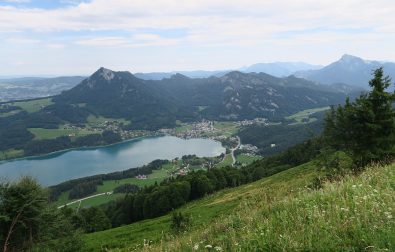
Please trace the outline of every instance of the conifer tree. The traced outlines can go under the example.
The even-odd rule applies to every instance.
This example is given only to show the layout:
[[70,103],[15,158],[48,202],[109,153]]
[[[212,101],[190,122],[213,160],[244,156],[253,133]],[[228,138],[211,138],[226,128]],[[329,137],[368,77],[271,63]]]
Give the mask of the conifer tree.
[[393,105],[395,94],[387,91],[391,84],[390,77],[384,77],[383,68],[377,68],[373,74],[373,79],[368,83],[373,90],[363,94],[352,103],[348,98],[344,106],[332,107],[331,111],[327,115],[325,122],[324,138],[326,139],[329,146],[336,150],[342,150],[348,152],[352,157],[355,163],[359,165],[365,165],[370,162],[375,161],[380,161],[394,155],[395,115]]

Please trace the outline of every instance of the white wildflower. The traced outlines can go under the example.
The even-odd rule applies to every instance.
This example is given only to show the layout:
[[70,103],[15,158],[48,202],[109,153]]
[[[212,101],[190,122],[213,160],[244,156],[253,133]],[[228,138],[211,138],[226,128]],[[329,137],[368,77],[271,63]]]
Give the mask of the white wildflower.
[[216,250],[214,251],[222,251],[222,248],[218,246],[217,245],[214,249]]
[[198,250],[199,248],[199,244],[195,244],[193,248],[193,250]]
[[212,245],[206,245],[205,248],[207,249],[211,249],[212,247]]

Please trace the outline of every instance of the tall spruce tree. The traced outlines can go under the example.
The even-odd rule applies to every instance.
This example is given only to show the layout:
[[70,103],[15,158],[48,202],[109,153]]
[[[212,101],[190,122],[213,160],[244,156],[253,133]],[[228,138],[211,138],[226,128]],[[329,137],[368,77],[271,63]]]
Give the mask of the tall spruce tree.
[[348,152],[352,157],[355,163],[361,166],[373,161],[377,161],[385,159],[394,155],[395,138],[395,114],[393,106],[395,95],[387,91],[391,84],[391,80],[388,76],[384,77],[383,68],[377,68],[373,74],[373,79],[368,83],[373,90],[363,94],[352,103],[348,98],[344,106],[332,107],[331,111],[327,115],[325,125],[324,136],[329,146],[337,150],[342,150]]

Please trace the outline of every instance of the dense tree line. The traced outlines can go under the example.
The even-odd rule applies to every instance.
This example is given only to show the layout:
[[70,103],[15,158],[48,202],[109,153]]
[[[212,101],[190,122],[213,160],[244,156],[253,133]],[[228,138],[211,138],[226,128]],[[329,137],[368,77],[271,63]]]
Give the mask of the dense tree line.
[[[290,121],[285,121],[279,125],[271,125],[267,126],[259,125],[253,125],[242,128],[238,134],[243,144],[251,144],[258,147],[259,151],[259,154],[266,156],[275,154],[284,151],[290,147],[303,142],[309,139],[320,136],[324,126],[323,113],[318,113],[315,117],[317,121],[307,124],[302,124],[288,125]],[[275,147],[271,147],[271,144],[275,144]]]
[[54,139],[34,140],[30,142],[24,146],[24,151],[25,155],[36,155],[48,153],[66,149],[87,146],[94,146],[101,145],[110,144],[121,141],[121,136],[117,133],[110,131],[105,131],[101,134],[94,134],[77,138],[74,142],[71,137],[67,136],[62,136]]
[[0,151],[4,151],[10,149],[22,149],[25,144],[29,141],[34,138],[34,135],[26,129],[26,127],[24,123],[24,119],[27,114],[26,112],[21,112],[14,115],[7,117],[0,117]]
[[82,198],[91,194],[97,191],[97,186],[99,185],[103,185],[103,181],[100,179],[96,179],[98,180],[94,180],[83,183],[77,184],[74,186],[72,188],[69,193],[69,199],[77,199]]
[[132,184],[123,184],[119,186],[115,188],[114,187],[113,193],[135,193],[141,189],[136,185]]
[[[246,167],[238,168],[229,167],[212,169],[208,171],[201,170],[192,172],[186,175],[168,179],[160,184],[144,188],[136,193],[127,195],[123,199],[110,203],[105,207],[105,211],[108,217],[111,221],[113,227],[134,222],[139,220],[161,216],[187,203],[187,202],[201,198],[207,195],[225,188],[237,187],[243,184],[252,182],[309,161],[319,155],[322,142],[320,139],[313,139],[301,144],[295,146],[280,154],[257,161]],[[191,158],[187,156],[183,158]]]

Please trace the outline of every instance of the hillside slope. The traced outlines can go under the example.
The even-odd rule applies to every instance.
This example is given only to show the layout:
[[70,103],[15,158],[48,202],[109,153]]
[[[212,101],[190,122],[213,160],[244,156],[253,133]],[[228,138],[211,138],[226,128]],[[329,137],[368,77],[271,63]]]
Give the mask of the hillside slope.
[[[199,200],[190,203],[179,210],[186,214],[190,214],[193,220],[193,225],[192,229],[198,233],[210,223],[218,219],[231,214],[247,199],[253,200],[257,195],[270,194],[272,198],[281,198],[291,194],[295,194],[300,189],[311,183],[316,174],[314,166],[310,164],[305,164],[277,174],[265,179],[236,188],[224,190]],[[124,248],[142,248],[145,239],[157,244],[162,240],[167,241],[174,239],[170,228],[171,214],[165,216],[149,220],[138,222],[130,225],[95,233],[89,234],[85,236],[86,245],[85,251],[96,251],[102,248]]]
[[189,231],[177,236],[170,232],[170,215],[102,232],[85,235],[85,251],[95,251],[106,248],[116,251],[144,250],[161,251],[191,251],[196,250],[207,251],[212,249],[218,251],[287,251],[303,250],[312,251],[330,251],[351,250],[392,251],[395,247],[395,224],[394,220],[395,210],[395,165],[370,168],[358,177],[349,176],[340,182],[325,184],[322,190],[307,189],[317,175],[313,163],[308,163],[277,174],[251,184],[221,192],[183,207],[181,211],[192,216],[193,224]]

